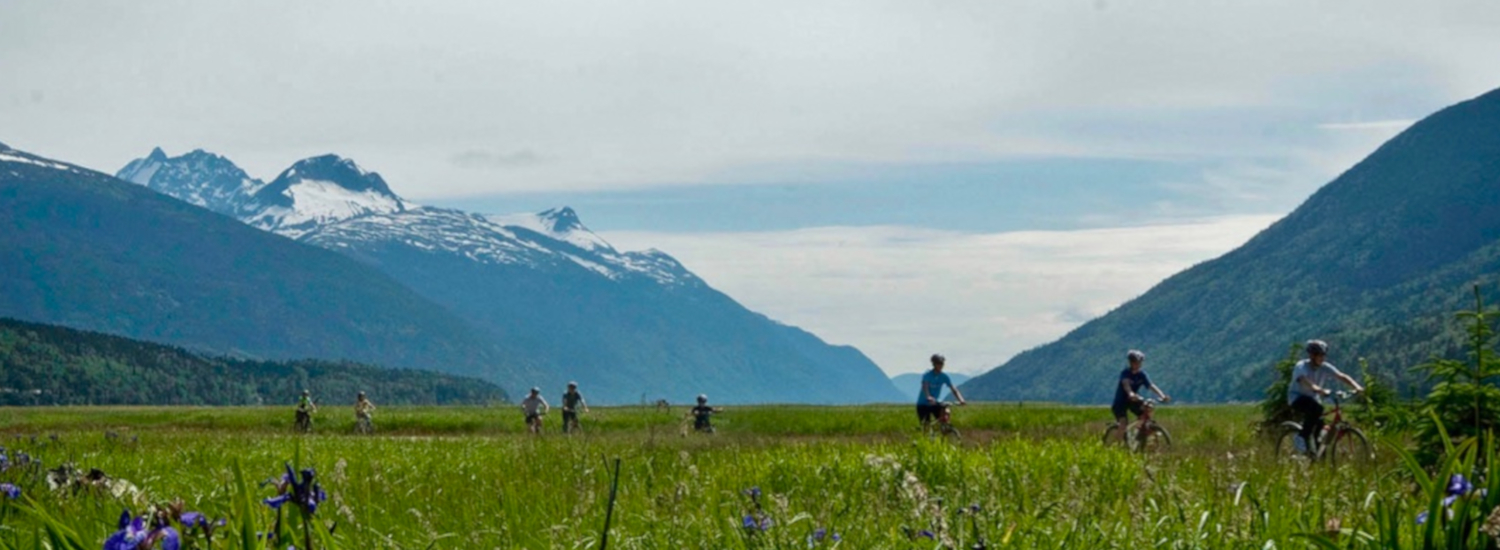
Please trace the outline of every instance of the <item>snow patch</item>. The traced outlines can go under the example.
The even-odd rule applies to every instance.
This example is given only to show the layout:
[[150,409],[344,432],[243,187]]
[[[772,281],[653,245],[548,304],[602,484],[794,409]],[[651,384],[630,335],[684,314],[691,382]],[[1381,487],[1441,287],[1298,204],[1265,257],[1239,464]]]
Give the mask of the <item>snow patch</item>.
[[18,155],[7,151],[8,152],[0,152],[0,162],[13,162],[30,164],[47,168],[65,171],[81,173],[78,169],[70,165],[38,158]]
[[574,246],[590,252],[613,252],[614,248],[606,241],[591,231],[584,228],[559,232],[554,230],[539,214],[531,213],[488,216],[489,221],[501,226],[522,228]]

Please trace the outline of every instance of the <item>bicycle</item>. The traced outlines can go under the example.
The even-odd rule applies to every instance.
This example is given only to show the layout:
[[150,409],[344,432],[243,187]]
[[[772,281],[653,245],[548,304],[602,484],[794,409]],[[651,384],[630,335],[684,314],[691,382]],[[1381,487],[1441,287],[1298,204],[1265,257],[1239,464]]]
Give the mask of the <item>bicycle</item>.
[[310,411],[302,410],[296,410],[295,427],[296,430],[302,433],[308,433],[311,429],[311,415]]
[[1358,394],[1345,391],[1339,391],[1332,394],[1333,406],[1330,410],[1324,412],[1324,416],[1332,416],[1330,421],[1325,422],[1322,432],[1315,443],[1315,448],[1303,450],[1296,448],[1296,440],[1303,427],[1299,421],[1285,421],[1280,424],[1281,434],[1277,437],[1275,452],[1276,456],[1292,456],[1305,455],[1317,460],[1326,456],[1331,463],[1338,464],[1341,460],[1350,463],[1370,460],[1374,457],[1367,437],[1357,428],[1342,418],[1342,402]]
[[356,418],[355,431],[356,433],[362,435],[369,435],[374,433],[372,418],[367,416],[362,416]]
[[1111,445],[1124,442],[1129,451],[1145,453],[1150,452],[1161,452],[1171,447],[1172,441],[1169,431],[1154,420],[1154,410],[1159,401],[1152,398],[1143,398],[1142,403],[1142,411],[1137,420],[1127,425],[1125,437],[1120,436],[1118,423],[1113,423],[1107,427],[1103,434],[1102,442],[1106,445]]
[[542,426],[543,428],[542,418],[546,413],[540,413],[542,414],[531,415],[527,417],[528,430],[532,433],[538,435],[542,434]]
[[935,420],[929,420],[923,423],[923,428],[928,437],[935,440],[940,438],[951,443],[958,443],[962,441],[961,432],[951,424],[951,412],[953,403],[947,401],[939,403],[941,410],[936,416]]
[[581,426],[579,420],[577,411],[564,410],[562,414],[563,418],[562,431],[565,433],[575,433],[581,431]]

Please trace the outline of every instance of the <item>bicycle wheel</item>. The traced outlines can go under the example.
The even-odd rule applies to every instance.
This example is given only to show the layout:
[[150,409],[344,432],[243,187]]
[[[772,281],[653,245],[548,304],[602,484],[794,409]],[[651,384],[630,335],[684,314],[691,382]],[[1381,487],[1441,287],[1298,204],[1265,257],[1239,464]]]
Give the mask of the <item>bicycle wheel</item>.
[[1334,438],[1324,451],[1333,464],[1357,464],[1369,461],[1374,457],[1367,438],[1359,429],[1347,426],[1334,430]]
[[1171,437],[1169,431],[1153,422],[1146,428],[1146,432],[1142,436],[1138,436],[1138,441],[1135,449],[1143,453],[1163,452],[1171,447]]
[[1296,448],[1295,439],[1301,430],[1301,425],[1295,422],[1287,421],[1278,425],[1279,432],[1276,436],[1274,451],[1274,455],[1278,457],[1292,457],[1304,454]]
[[1120,427],[1116,424],[1110,424],[1103,433],[1102,439],[1102,443],[1107,446],[1120,445],[1123,441],[1120,437],[1118,431]]
[[943,439],[950,443],[956,444],[961,442],[962,438],[961,434],[958,429],[950,424],[942,424],[940,427],[940,432]]

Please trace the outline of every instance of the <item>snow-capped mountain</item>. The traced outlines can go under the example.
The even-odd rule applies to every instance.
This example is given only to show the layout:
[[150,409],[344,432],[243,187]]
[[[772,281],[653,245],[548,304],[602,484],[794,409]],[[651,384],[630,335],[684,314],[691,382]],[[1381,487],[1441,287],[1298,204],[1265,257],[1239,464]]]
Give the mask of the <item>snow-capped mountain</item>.
[[[493,380],[532,378],[531,364],[495,343],[493,335],[380,270],[341,254],[302,244],[247,226],[239,221],[94,170],[0,146],[0,280],[0,317],[52,324],[180,346],[202,352],[256,359],[320,359],[464,373]],[[182,173],[179,183],[211,181],[211,173]],[[163,163],[152,177],[166,178]],[[136,176],[148,162],[134,163]],[[185,193],[202,187],[178,186]]]
[[490,216],[490,220],[503,226],[523,228],[588,251],[603,250],[613,250],[612,246],[584,226],[573,209],[569,207],[561,207],[547,210],[536,214],[521,214]]
[[251,195],[249,209],[239,216],[250,225],[296,238],[323,225],[370,214],[386,214],[406,211],[408,205],[393,193],[379,174],[366,171],[351,160],[332,155],[324,155],[299,161],[283,172],[269,184]]
[[[244,195],[233,214],[247,224],[353,257],[375,266],[425,297],[464,317],[525,364],[543,365],[546,372],[528,380],[495,380],[512,391],[536,385],[560,390],[566,381],[578,380],[593,401],[633,402],[646,395],[680,402],[705,391],[726,402],[861,402],[898,400],[900,395],[874,364],[854,348],[830,346],[804,331],[774,322],[749,310],[715,290],[663,251],[621,252],[586,227],[571,208],[562,207],[535,214],[488,216],[444,208],[416,206],[395,195],[379,175],[362,169],[348,159],[327,155],[297,162],[270,183]],[[197,187],[165,184],[156,180],[183,157],[164,159],[154,155],[129,164],[119,175],[186,200]],[[186,180],[204,180],[207,173]]]
[[155,148],[148,156],[131,162],[117,174],[118,178],[145,186],[159,192],[216,212],[234,217],[240,217],[250,198],[265,186],[264,182],[250,177],[235,164],[222,157],[199,149],[175,158],[168,158],[160,148]]

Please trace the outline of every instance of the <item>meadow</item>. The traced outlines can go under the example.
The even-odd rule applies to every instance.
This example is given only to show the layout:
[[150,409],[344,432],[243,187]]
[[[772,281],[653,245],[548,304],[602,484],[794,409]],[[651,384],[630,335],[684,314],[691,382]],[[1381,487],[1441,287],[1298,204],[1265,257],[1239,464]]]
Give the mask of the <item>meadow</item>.
[[[121,511],[186,510],[228,520],[208,537],[177,519],[162,522],[180,531],[183,548],[600,548],[616,459],[619,463],[617,498],[609,520],[608,549],[823,548],[1264,548],[1420,546],[1423,534],[1416,515],[1437,508],[1431,481],[1407,467],[1392,445],[1380,441],[1374,461],[1337,466],[1276,457],[1254,429],[1257,414],[1252,406],[1167,406],[1157,416],[1176,438],[1167,452],[1143,456],[1100,444],[1099,435],[1110,420],[1107,408],[990,402],[958,408],[953,419],[966,435],[959,445],[920,436],[910,405],[847,407],[772,406],[726,407],[714,435],[685,433],[681,407],[666,413],[643,407],[595,408],[584,416],[582,433],[561,435],[555,410],[542,436],[527,434],[515,407],[381,408],[375,436],[354,436],[352,412],[342,407],[322,409],[311,434],[293,434],[291,408],[0,408],[0,441],[13,465],[0,476],[21,491],[17,498],[0,497],[0,548],[99,548],[118,530]],[[306,522],[292,503],[274,511],[262,501],[275,496],[286,466],[314,469],[314,482],[327,493]],[[65,464],[102,471],[112,480],[49,490],[44,471]],[[16,464],[20,451],[40,461],[41,467]]]

